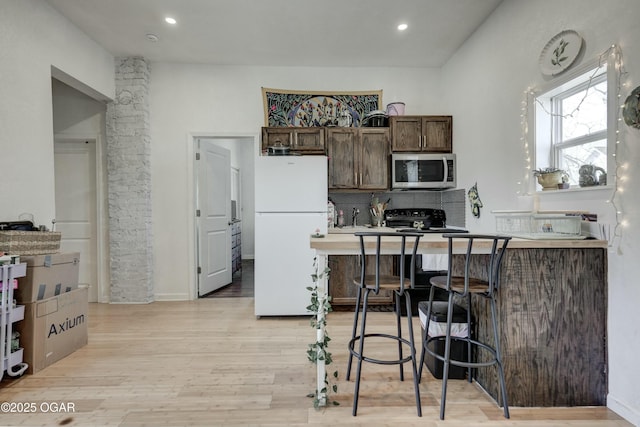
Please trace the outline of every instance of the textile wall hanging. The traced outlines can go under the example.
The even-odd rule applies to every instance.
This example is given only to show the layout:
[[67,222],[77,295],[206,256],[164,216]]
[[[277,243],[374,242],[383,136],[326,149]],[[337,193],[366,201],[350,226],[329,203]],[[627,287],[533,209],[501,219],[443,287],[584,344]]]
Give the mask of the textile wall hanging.
[[329,126],[342,126],[345,122],[354,127],[359,127],[364,116],[369,112],[379,110],[382,100],[382,90],[372,91],[342,92],[319,92],[307,91],[307,92],[262,88],[265,120],[265,126],[274,127],[288,127],[293,126],[306,127]]

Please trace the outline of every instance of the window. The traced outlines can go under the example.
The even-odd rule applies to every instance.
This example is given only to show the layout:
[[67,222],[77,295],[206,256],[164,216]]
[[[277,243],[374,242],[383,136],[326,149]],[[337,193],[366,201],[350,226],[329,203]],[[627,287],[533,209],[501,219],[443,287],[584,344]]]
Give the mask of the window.
[[616,126],[610,126],[611,118],[615,119],[617,102],[608,89],[615,81],[614,64],[591,62],[573,73],[548,85],[535,96],[535,169],[551,167],[558,168],[568,172],[571,187],[579,187],[579,170],[582,165],[594,165],[598,171],[597,176],[604,175],[602,182],[606,182],[606,171],[613,167],[610,163],[613,136],[611,130]]

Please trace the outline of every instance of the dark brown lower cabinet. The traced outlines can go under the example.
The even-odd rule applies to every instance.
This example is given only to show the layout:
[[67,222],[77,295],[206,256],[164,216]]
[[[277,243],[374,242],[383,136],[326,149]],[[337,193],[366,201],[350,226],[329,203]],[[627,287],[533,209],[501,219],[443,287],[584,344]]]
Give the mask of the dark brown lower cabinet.
[[[353,279],[359,276],[361,271],[360,255],[331,255],[328,261],[330,270],[329,281],[329,295],[332,297],[331,304],[336,306],[355,307],[357,292],[357,288],[353,281]],[[370,294],[369,300],[369,304],[378,305],[384,305],[393,303],[393,293],[389,291],[381,291],[378,295]],[[393,274],[395,268],[394,263],[395,256],[391,255],[381,256],[381,270],[382,274],[389,275]],[[374,274],[375,262],[372,256],[367,261],[367,273]]]

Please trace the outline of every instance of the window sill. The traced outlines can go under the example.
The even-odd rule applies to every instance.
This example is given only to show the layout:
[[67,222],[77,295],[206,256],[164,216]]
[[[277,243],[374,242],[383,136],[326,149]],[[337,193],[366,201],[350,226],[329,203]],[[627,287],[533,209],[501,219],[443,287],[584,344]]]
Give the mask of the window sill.
[[604,186],[597,186],[583,187],[575,186],[568,189],[548,190],[547,191],[537,190],[535,192],[536,195],[553,195],[571,193],[601,192],[612,191],[616,188],[612,185],[608,185]]

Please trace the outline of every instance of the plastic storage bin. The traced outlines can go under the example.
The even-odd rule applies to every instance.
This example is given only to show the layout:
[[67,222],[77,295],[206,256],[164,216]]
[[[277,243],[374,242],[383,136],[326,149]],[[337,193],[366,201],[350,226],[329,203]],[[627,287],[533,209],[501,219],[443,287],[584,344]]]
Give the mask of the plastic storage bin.
[[[434,301],[432,306],[431,319],[429,327],[429,336],[446,335],[447,310],[448,306],[447,302],[441,301]],[[460,306],[454,305],[452,329],[452,337],[466,337],[468,333],[467,322],[467,310]],[[425,365],[436,379],[443,379],[444,363],[428,353],[425,353]],[[466,342],[452,340],[450,356],[454,360],[467,361],[467,347]],[[467,368],[457,366],[450,364],[448,379],[464,379],[466,376]],[[435,340],[429,343],[429,349],[444,357],[445,347],[445,341],[444,340]],[[423,331],[425,327],[428,307],[428,301],[423,301],[418,304],[420,319]]]
[[581,239],[585,237],[581,235],[581,216],[576,214],[566,213],[551,213],[520,211],[493,211],[496,218],[496,229],[497,233],[528,239]]

